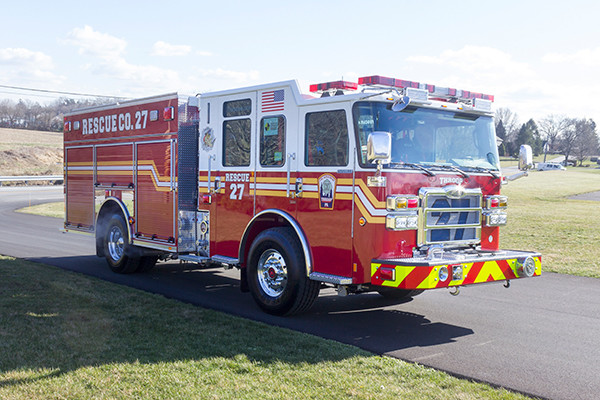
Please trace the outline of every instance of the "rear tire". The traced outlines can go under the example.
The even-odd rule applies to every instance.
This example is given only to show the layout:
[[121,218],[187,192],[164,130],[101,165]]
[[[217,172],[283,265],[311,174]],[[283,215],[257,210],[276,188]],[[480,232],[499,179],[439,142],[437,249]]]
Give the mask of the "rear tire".
[[131,273],[136,271],[139,265],[140,259],[131,257],[128,255],[131,251],[131,247],[128,242],[128,237],[126,223],[122,217],[118,215],[113,215],[110,219],[107,226],[104,241],[104,255],[111,270],[116,273],[125,274]]
[[310,280],[307,276],[304,257],[300,243],[293,230],[289,228],[271,228],[260,233],[253,242],[249,254],[249,261],[246,272],[250,291],[258,306],[267,313],[275,315],[291,315],[307,311],[313,304],[318,295],[320,287],[320,282]]

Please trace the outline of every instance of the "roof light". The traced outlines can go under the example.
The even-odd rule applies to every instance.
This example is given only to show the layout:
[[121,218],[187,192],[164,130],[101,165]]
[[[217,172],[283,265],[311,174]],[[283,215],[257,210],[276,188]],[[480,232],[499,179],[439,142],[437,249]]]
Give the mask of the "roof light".
[[311,93],[312,92],[325,91],[331,89],[338,89],[345,90],[343,89],[351,90],[355,90],[359,87],[356,83],[347,81],[339,80],[341,81],[335,81],[316,84],[311,84],[309,89]]
[[360,77],[358,83],[362,85],[379,85],[396,87],[401,88],[419,88],[420,86],[419,82],[397,79],[376,75],[372,76]]

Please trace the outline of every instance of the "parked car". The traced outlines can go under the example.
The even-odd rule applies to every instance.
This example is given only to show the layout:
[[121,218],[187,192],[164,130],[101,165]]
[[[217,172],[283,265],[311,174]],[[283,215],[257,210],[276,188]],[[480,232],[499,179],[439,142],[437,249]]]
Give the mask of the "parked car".
[[555,171],[562,170],[567,170],[564,166],[559,163],[551,162],[548,162],[544,163],[538,163],[537,166],[538,171],[542,171],[555,170]]

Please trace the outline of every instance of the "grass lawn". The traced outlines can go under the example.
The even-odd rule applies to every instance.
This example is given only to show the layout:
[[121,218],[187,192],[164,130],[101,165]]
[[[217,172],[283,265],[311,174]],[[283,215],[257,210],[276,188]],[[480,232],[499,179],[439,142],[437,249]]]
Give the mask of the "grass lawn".
[[542,172],[532,171],[529,176],[509,183],[501,191],[509,197],[508,216],[508,225],[501,229],[500,247],[513,249],[534,250],[541,252],[543,270],[569,274],[600,278],[600,230],[598,226],[600,219],[600,202],[568,199],[572,195],[596,191],[600,191],[600,170],[583,168],[569,167],[567,171],[546,171]]
[[0,399],[7,399],[270,399],[450,399],[525,399],[521,395],[452,377],[447,374],[387,357],[377,356],[350,346],[204,309],[57,268],[0,256]]

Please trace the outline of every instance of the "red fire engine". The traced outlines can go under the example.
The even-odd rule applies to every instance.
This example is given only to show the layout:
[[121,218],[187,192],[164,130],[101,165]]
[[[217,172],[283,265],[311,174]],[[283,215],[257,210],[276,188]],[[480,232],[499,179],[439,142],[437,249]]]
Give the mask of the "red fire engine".
[[[250,291],[260,308],[271,314],[292,314],[309,309],[323,286],[334,286],[340,295],[376,291],[387,297],[406,298],[434,288],[448,288],[456,295],[460,286],[535,276],[541,274],[541,254],[499,249],[499,230],[507,221],[507,197],[499,195],[502,182],[491,108],[494,96],[378,76],[367,76],[355,83],[342,81],[311,85],[311,95],[302,94],[295,80],[204,94],[183,101],[173,94],[84,109],[65,115],[65,230],[95,235],[97,256],[104,256],[112,270],[118,273],[148,271],[158,260],[177,259],[198,264],[240,268],[241,290]],[[521,159],[524,171],[531,165],[531,149],[523,148]]]

